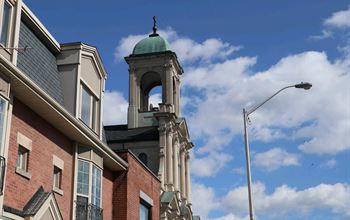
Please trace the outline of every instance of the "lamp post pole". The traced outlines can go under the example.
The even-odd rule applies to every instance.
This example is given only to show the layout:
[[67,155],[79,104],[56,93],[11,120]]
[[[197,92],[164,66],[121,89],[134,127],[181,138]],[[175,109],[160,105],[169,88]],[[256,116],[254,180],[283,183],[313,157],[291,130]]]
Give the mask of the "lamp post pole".
[[305,90],[309,90],[312,86],[312,84],[308,83],[303,83],[302,81],[302,83],[294,85],[287,86],[279,90],[259,104],[254,107],[250,110],[247,111],[244,107],[243,110],[244,131],[245,152],[246,160],[246,165],[248,188],[248,194],[249,210],[250,220],[255,220],[253,204],[252,191],[252,187],[250,159],[250,150],[248,136],[248,128],[247,121],[250,114],[252,113],[271,99],[282,91],[286,89],[294,87],[297,88],[301,88]]
[[249,144],[248,135],[248,131],[247,124],[248,116],[246,111],[244,107],[243,109],[244,127],[244,136],[245,146],[246,164],[247,178],[248,186],[249,212],[250,216],[250,220],[254,220],[253,199],[252,201],[252,198],[251,175],[250,156]]

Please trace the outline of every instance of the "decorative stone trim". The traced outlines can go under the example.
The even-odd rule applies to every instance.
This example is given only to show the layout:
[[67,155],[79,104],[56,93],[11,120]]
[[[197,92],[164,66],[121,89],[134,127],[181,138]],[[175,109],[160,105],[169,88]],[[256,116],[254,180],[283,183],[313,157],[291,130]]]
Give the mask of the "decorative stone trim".
[[64,161],[55,155],[53,155],[53,165],[57,167],[58,168],[63,171],[64,169]]
[[32,140],[27,137],[21,133],[19,131],[17,134],[17,143],[23,147],[30,151],[32,151]]
[[152,199],[147,194],[142,191],[140,191],[140,198],[151,206],[155,205],[154,204]]
[[25,178],[29,180],[31,179],[31,173],[23,170],[16,167],[15,173],[16,173]]

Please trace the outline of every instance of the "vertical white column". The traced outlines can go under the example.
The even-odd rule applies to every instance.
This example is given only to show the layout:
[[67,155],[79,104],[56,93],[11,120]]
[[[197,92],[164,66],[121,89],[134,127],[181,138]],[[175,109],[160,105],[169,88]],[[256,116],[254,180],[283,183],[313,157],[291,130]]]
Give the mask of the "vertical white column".
[[175,112],[178,117],[180,114],[180,82],[179,78],[176,78],[175,81],[175,92],[176,90],[175,94],[176,94],[174,98],[175,106]]
[[[173,108],[173,76],[171,68],[173,66],[170,64],[165,64],[166,78],[166,104],[170,104],[172,107]],[[172,110],[173,112],[173,109]]]
[[171,127],[167,127],[167,133],[166,142],[167,142],[166,146],[167,152],[166,150],[167,168],[167,191],[173,191],[173,156],[172,137],[172,129]]
[[175,191],[179,191],[179,171],[178,167],[179,163],[178,159],[179,155],[179,149],[178,151],[179,145],[178,137],[176,134],[174,137],[173,153],[173,171],[174,185]]
[[186,159],[185,163],[186,169],[186,195],[188,203],[190,203],[190,174],[189,163],[190,155],[189,157],[189,152],[186,152],[186,156],[185,160]]
[[160,150],[159,169],[158,174],[158,178],[159,178],[161,182],[161,186],[162,190],[165,190],[164,186],[165,182],[165,178],[166,160],[166,150],[165,152],[166,146],[166,129],[165,125],[161,125],[159,129],[160,141],[159,139]]
[[181,196],[182,198],[186,198],[186,191],[185,174],[186,176],[185,169],[185,150],[183,145],[181,145],[180,156],[180,165],[181,169],[180,176],[181,182],[180,180],[181,190]]
[[137,119],[137,84],[136,73],[136,69],[132,67],[130,67],[129,70],[129,97],[128,116],[128,126],[129,128],[133,128],[137,127],[136,123]]

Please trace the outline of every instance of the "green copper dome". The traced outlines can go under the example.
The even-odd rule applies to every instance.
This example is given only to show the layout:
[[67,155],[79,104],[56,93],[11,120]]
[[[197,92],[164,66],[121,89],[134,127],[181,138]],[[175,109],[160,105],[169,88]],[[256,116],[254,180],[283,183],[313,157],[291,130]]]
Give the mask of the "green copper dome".
[[161,52],[170,51],[170,46],[168,42],[163,38],[158,35],[159,34],[153,33],[155,34],[148,35],[150,36],[138,42],[135,46],[132,54],[135,55],[144,54]]

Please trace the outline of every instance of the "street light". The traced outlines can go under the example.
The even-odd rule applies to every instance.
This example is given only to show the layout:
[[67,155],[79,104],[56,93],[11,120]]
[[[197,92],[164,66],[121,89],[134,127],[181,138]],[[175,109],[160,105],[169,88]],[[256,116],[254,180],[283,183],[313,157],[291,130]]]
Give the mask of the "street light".
[[300,89],[309,90],[312,86],[312,84],[308,83],[303,83],[303,82],[298,84],[287,86],[279,90],[275,93],[259,104],[249,110],[244,109],[243,107],[244,128],[245,151],[246,155],[246,164],[248,184],[248,190],[249,208],[250,220],[254,220],[254,213],[252,195],[251,176],[250,159],[250,155],[248,137],[248,133],[247,124],[248,116],[252,113],[271,99],[282,91],[286,89],[294,87]]

